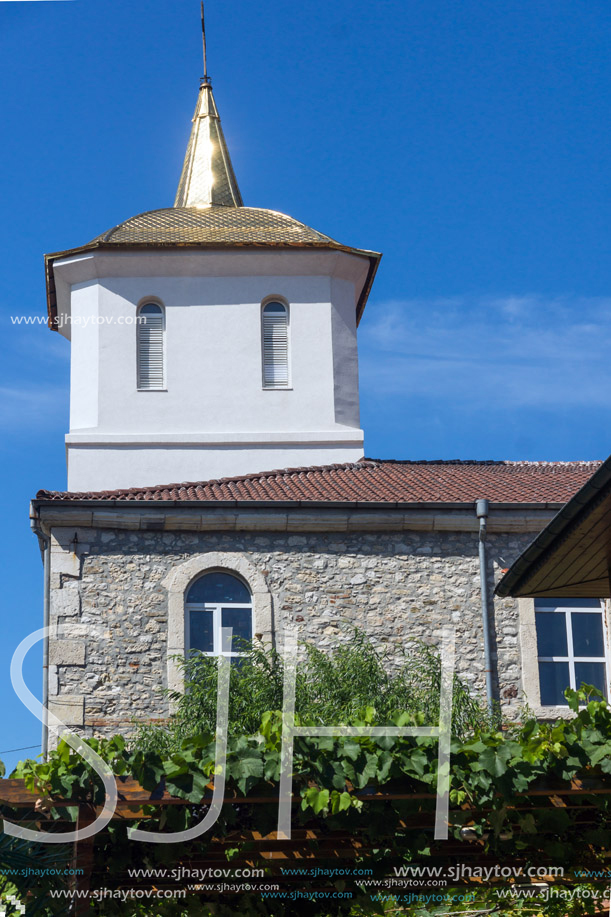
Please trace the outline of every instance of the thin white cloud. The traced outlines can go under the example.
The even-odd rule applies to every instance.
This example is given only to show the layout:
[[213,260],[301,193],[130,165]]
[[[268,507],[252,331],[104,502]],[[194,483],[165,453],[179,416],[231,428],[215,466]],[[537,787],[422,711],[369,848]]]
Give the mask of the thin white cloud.
[[46,385],[29,385],[22,388],[14,386],[0,386],[0,424],[5,434],[9,432],[26,432],[34,434],[43,429],[47,430],[64,422],[69,395],[68,390],[62,387],[50,387]]
[[52,331],[47,327],[39,325],[12,325],[8,328],[3,329],[6,344],[19,359],[27,354],[30,359],[34,357],[37,361],[43,361],[49,363],[54,363],[63,367],[70,361],[70,344],[59,333]]
[[451,297],[428,300],[418,299],[375,304],[360,330],[361,376],[365,388],[372,393],[451,400],[458,408],[485,403],[519,407],[588,406],[611,405],[611,298],[545,297],[534,295],[511,295],[494,297]]
[[10,323],[3,330],[5,347],[3,355],[2,378],[0,385],[0,425],[4,433],[16,436],[27,435],[66,427],[69,401],[69,343],[56,333],[50,331],[44,324],[28,325],[15,325]]

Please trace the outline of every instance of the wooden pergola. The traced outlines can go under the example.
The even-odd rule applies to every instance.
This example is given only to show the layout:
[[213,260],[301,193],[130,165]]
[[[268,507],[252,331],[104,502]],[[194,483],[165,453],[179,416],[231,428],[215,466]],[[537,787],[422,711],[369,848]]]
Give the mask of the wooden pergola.
[[[314,818],[304,826],[293,829],[291,839],[279,838],[275,829],[267,832],[239,829],[207,841],[201,852],[181,857],[179,849],[171,867],[193,871],[207,867],[265,868],[265,880],[249,879],[250,891],[281,876],[283,888],[302,886],[309,881],[300,876],[282,874],[282,869],[288,867],[326,868],[331,864],[348,866],[358,860],[365,867],[374,850],[367,838],[346,830],[329,830],[322,819]],[[431,832],[431,854],[425,861],[432,866],[448,865],[465,861],[482,866],[498,863],[498,857],[485,853],[483,839],[432,841],[436,795],[429,793],[400,792],[395,785],[391,790],[357,793],[367,808],[394,801],[407,800],[414,803],[413,811],[400,821],[392,836],[394,845],[403,833],[407,837],[414,832]],[[601,811],[595,799],[611,795],[611,779],[585,774],[578,779],[540,783],[519,794],[508,808],[518,812],[540,813],[547,809],[568,809],[580,827],[600,826]],[[103,806],[59,798],[43,799],[29,791],[21,779],[0,779],[0,807],[6,819],[30,826],[35,821],[41,830],[74,830],[75,822],[49,818],[49,807],[78,806],[77,827],[82,828],[92,823],[102,811]],[[96,860],[96,836],[73,844],[70,866],[83,872],[73,878],[71,888],[82,891],[103,887],[149,889],[176,888],[176,882],[159,876],[154,879],[130,876],[127,869],[108,874],[106,863]],[[112,820],[116,823],[145,822],[149,818],[148,807],[206,807],[211,801],[211,792],[196,803],[168,794],[161,785],[153,794],[132,778],[116,777],[119,801]],[[244,814],[244,807],[270,807],[270,820],[277,808],[277,795],[259,796],[227,795],[223,805],[237,807],[238,813]],[[491,812],[492,808],[478,808],[464,804],[450,812],[450,823],[468,824],[470,819]],[[504,860],[503,866],[518,867],[526,862],[517,854]],[[495,884],[464,878],[455,885],[470,887]],[[88,901],[75,901],[74,915],[88,913]],[[591,869],[601,869],[601,851],[592,851]],[[550,875],[536,879],[550,884],[571,881]],[[246,844],[246,849],[228,860],[227,852]],[[315,884],[318,891],[334,887],[323,882]],[[376,847],[380,847],[384,839],[376,839]],[[602,855],[611,861],[610,850]],[[607,904],[601,913],[609,914]]]

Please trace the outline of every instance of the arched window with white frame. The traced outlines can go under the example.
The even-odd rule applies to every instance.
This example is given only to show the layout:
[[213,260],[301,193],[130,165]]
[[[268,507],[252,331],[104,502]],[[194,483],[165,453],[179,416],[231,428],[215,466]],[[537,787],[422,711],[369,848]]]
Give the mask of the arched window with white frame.
[[284,303],[277,301],[269,301],[262,308],[262,345],[263,385],[264,389],[277,389],[288,388],[290,384],[289,359],[289,313],[288,308]]
[[[195,580],[188,589],[186,596],[187,634],[186,653],[196,650],[208,655],[221,655],[238,656],[253,639],[253,605],[250,591],[243,581],[236,576],[221,570],[204,574]],[[221,633],[223,627],[232,629],[232,641],[231,650],[223,652]]]
[[142,305],[138,310],[137,337],[137,388],[142,391],[161,390],[165,389],[164,342],[164,310],[158,303],[150,302]]

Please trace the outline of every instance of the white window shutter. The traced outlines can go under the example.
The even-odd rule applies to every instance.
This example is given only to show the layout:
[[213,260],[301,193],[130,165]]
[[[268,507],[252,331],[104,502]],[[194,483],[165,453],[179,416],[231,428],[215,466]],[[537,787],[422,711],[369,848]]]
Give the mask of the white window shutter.
[[[137,363],[137,375],[138,389],[145,390],[164,389],[164,344],[163,313],[143,315],[141,312],[139,316],[137,347],[138,354]],[[143,323],[142,318],[146,319]]]
[[280,388],[287,387],[289,383],[288,343],[288,314],[286,308],[281,312],[277,311],[271,312],[264,309],[263,314],[263,383],[266,388]]

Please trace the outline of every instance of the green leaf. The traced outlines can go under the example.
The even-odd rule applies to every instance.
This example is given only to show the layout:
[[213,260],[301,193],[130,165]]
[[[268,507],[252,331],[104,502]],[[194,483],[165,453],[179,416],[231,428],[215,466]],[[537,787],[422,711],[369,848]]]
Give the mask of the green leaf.
[[245,794],[250,787],[255,783],[257,779],[262,777],[264,772],[263,761],[259,751],[255,749],[241,747],[228,763],[228,768],[231,778],[235,780],[241,791]]
[[606,758],[611,758],[611,743],[607,743],[602,746],[598,747],[591,755],[590,762],[593,766],[599,763]]
[[529,813],[520,818],[519,821],[520,826],[523,832],[527,834],[537,834],[537,826],[533,814]]
[[361,752],[361,746],[353,740],[349,740],[342,743],[341,744],[339,752],[341,756],[350,758],[351,760],[356,761]]
[[499,777],[506,773],[507,769],[507,762],[511,755],[511,750],[506,747],[495,748],[489,747],[479,756],[478,762],[480,766],[493,776]]
[[564,693],[568,703],[569,708],[574,712],[578,714],[580,701],[586,698],[581,698],[580,695],[581,692],[577,692],[569,688],[567,688]]
[[315,814],[319,814],[324,809],[328,808],[330,794],[328,790],[324,789],[320,790],[315,787],[307,789],[303,796],[302,803],[302,809],[312,808]]
[[427,771],[430,771],[430,765],[429,758],[421,748],[414,748],[409,755],[409,757],[405,758],[406,766],[418,776],[424,776]]

